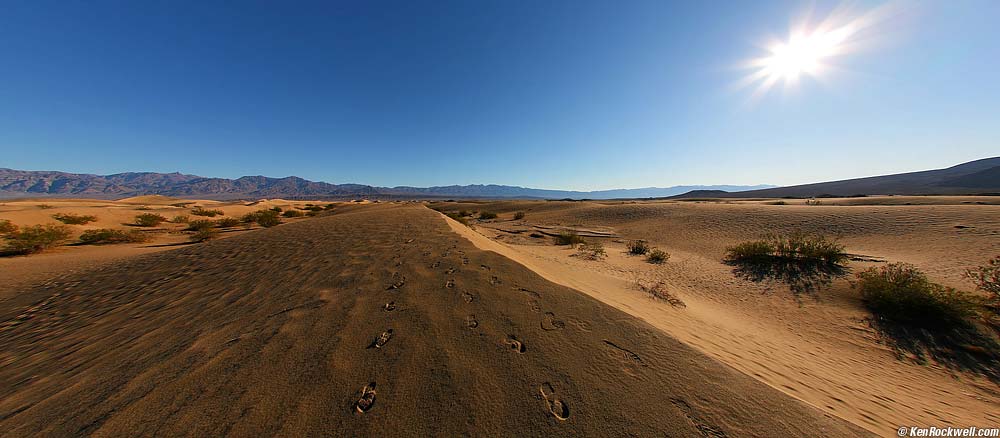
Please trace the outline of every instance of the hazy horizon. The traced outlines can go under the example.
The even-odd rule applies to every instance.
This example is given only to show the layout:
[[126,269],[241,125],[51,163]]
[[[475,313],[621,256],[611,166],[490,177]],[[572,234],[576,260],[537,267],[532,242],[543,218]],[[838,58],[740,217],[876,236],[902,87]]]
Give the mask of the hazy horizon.
[[[1000,4],[987,1],[949,2],[793,2],[713,5],[639,1],[615,5],[596,2],[547,2],[543,4],[476,4],[460,2],[361,4],[175,3],[154,5],[107,2],[76,4],[35,2],[8,6],[0,56],[5,87],[0,106],[0,139],[5,167],[107,175],[133,171],[174,172],[229,179],[247,175],[297,176],[314,181],[393,187],[489,184],[582,191],[686,185],[791,185],[942,168],[995,155],[1000,109],[1000,85],[996,81],[1000,43],[993,25],[1000,17]],[[805,34],[805,61],[789,32]]]

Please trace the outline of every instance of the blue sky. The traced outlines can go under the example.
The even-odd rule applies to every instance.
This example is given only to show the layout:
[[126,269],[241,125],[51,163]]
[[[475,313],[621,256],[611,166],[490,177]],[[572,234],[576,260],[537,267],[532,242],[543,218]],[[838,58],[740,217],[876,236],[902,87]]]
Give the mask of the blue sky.
[[[387,186],[492,183],[563,189],[597,189],[694,184],[792,184],[943,167],[1000,153],[1000,1],[900,2],[891,18],[869,28],[858,52],[830,58],[843,73],[802,77],[794,91],[779,86],[754,99],[751,88],[733,87],[748,71],[735,66],[766,53],[760,45],[770,36],[785,37],[807,10],[817,22],[843,2],[675,2],[653,1],[212,2],[71,2],[21,1],[5,3],[0,35],[0,167],[107,174],[128,171],[176,171],[207,176],[290,175],[337,183],[352,182]],[[883,2],[854,2],[859,14],[879,7]]]

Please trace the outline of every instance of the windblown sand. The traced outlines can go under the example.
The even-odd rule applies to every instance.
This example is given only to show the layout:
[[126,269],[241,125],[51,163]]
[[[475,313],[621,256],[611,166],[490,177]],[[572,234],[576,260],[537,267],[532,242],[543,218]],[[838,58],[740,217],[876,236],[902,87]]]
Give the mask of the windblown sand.
[[[231,238],[108,262],[97,268],[15,288],[0,298],[0,432],[2,436],[698,436],[863,436],[866,431],[757,378],[705,354],[718,329],[706,326],[703,345],[687,346],[677,335],[580,292],[551,282],[512,259],[481,249],[453,230],[440,214],[419,205],[348,206],[330,215],[237,235]],[[678,247],[675,264],[706,270],[696,275],[711,287],[736,283],[726,271]],[[762,337],[748,326],[747,345]],[[795,351],[772,359],[782,365]],[[870,341],[858,335],[855,342],[866,348]],[[679,313],[663,308],[666,320]],[[818,344],[813,349],[841,348]]]

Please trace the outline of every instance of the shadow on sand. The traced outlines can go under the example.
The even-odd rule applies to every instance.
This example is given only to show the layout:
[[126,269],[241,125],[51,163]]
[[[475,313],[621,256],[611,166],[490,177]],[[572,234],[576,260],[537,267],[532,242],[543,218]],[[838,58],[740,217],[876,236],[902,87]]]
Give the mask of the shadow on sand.
[[822,261],[815,261],[792,258],[772,257],[762,257],[748,260],[728,260],[724,263],[734,267],[733,273],[740,277],[755,282],[773,281],[787,284],[797,298],[804,294],[813,295],[821,288],[829,285],[835,278],[844,276],[848,272],[847,268],[839,264]]
[[931,360],[949,369],[974,373],[982,375],[995,383],[1000,384],[1000,345],[994,337],[984,333],[987,328],[980,329],[975,324],[967,322],[950,328],[929,329],[912,327],[876,317],[868,318],[868,325],[878,333],[881,342],[891,348],[898,359],[912,361],[919,364],[925,364]]

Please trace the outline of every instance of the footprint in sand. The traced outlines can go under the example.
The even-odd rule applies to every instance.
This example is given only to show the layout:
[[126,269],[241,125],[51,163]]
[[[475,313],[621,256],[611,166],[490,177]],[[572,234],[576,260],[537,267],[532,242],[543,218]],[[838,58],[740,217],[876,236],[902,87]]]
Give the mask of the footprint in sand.
[[380,348],[384,346],[388,342],[391,337],[393,333],[393,329],[388,329],[381,334],[370,344],[368,348]]
[[565,323],[561,320],[555,319],[555,314],[552,312],[546,312],[543,319],[541,323],[541,328],[547,331],[560,330],[565,327]]
[[447,280],[445,287],[448,288],[453,288],[455,285],[455,281],[451,279]]
[[466,257],[462,257],[462,261],[463,265],[465,265],[469,264],[470,260]]
[[391,311],[395,310],[396,307],[394,301],[390,301],[383,306],[383,310],[386,311]]
[[367,412],[373,406],[376,393],[375,388],[377,383],[371,382],[361,389],[361,396],[355,404],[355,408],[357,412],[362,413]]
[[386,290],[390,290],[397,289],[401,288],[405,283],[405,277],[398,272],[394,272],[392,276],[392,283],[388,286]]
[[489,281],[491,285],[498,285],[502,283],[502,282],[498,276],[491,276],[490,280]]
[[468,315],[465,320],[466,326],[469,328],[474,328],[478,327],[478,322],[475,317],[475,315]]
[[488,265],[482,264],[481,264],[480,268],[483,269],[487,270],[491,270],[491,269]]
[[559,420],[563,421],[567,420],[570,415],[570,413],[568,405],[555,395],[555,392],[550,383],[546,382],[540,386],[540,391],[547,404],[549,411]]
[[516,337],[512,335],[508,335],[504,342],[511,350],[519,353],[523,353],[526,351],[526,347],[523,342],[519,341]]
[[455,272],[456,271],[455,268],[450,268],[444,273],[449,274],[451,274]]
[[436,261],[432,264],[431,269],[436,268],[440,266],[440,261]]
[[701,417],[685,400],[678,398],[671,398],[670,401],[683,413],[685,417],[699,432],[704,438],[727,438],[727,434],[720,428],[704,421]]
[[473,302],[475,298],[473,294],[467,292],[463,292],[462,295],[463,300],[467,303],[469,303]]

